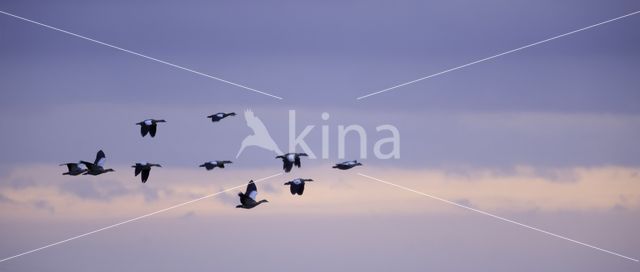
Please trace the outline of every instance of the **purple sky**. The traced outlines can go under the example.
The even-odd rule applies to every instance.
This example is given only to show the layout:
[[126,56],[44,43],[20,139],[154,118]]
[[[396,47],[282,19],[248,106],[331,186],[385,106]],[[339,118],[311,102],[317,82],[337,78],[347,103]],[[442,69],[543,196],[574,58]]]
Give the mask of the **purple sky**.
[[[274,173],[281,168],[270,152],[254,148],[235,159],[241,140],[250,133],[241,112],[251,108],[264,122],[283,151],[288,144],[288,110],[297,110],[298,128],[316,125],[306,140],[317,155],[321,149],[321,125],[330,127],[330,160],[305,160],[302,169],[264,185],[260,194],[274,203],[243,213],[225,208],[235,206],[235,193],[162,217],[134,224],[0,264],[0,271],[69,270],[123,271],[195,269],[277,271],[281,270],[464,271],[636,271],[637,264],[484,217],[451,209],[433,211],[431,205],[446,205],[373,183],[348,172],[332,173],[328,165],[337,162],[337,125],[359,124],[367,130],[369,155],[375,142],[386,136],[375,131],[376,125],[393,124],[401,133],[401,159],[366,159],[362,173],[372,172],[394,182],[411,184],[487,210],[638,258],[640,243],[635,232],[640,226],[640,144],[640,76],[640,14],[359,101],[356,97],[639,10],[638,1],[275,1],[46,1],[9,1],[0,3],[1,10],[284,97],[277,100],[0,14],[0,216],[0,259],[36,247],[173,204]],[[57,163],[92,159],[97,149],[104,149],[116,173],[94,179],[59,177]],[[329,185],[313,184],[318,195],[293,200],[279,184],[299,174],[326,179]],[[137,161],[159,162],[165,168],[153,171],[151,184],[136,184],[128,166]],[[141,138],[135,123],[150,117],[167,119],[155,139]],[[212,159],[230,159],[234,162],[227,174],[203,173],[194,166]],[[221,111],[234,111],[240,114],[213,126],[204,116]],[[359,151],[355,137],[348,139],[347,157],[355,157]],[[258,263],[246,264],[246,247],[256,248],[251,257]],[[526,191],[534,183],[532,194],[501,192],[504,188]],[[549,189],[567,193],[564,203]],[[332,115],[327,122],[319,118],[324,111]],[[209,204],[225,216],[205,210]],[[294,205],[291,212],[277,202]],[[479,185],[457,187],[467,181]],[[346,193],[360,194],[351,201]]]

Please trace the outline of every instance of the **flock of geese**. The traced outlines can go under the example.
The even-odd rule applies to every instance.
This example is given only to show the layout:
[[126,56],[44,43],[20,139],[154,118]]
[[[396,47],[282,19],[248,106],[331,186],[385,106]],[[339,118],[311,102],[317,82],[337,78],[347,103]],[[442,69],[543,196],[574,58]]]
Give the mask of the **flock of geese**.
[[[68,170],[61,175],[79,176],[77,175],[91,175],[95,176],[114,171],[113,169],[104,167],[106,156],[102,150],[98,150],[94,162],[82,161],[75,163],[64,163],[59,166],[66,166]],[[255,184],[252,179],[248,184],[245,192],[238,193],[240,204],[236,208],[250,209],[267,202],[266,198],[257,202],[256,197],[258,192]],[[301,167],[301,157],[309,156],[305,153],[288,153],[274,157],[277,159],[281,159],[283,164],[283,170],[288,173],[293,169],[293,166]],[[153,138],[157,132],[158,123],[165,123],[166,121],[162,119],[148,119],[135,124],[140,126],[140,131],[142,138],[148,135]],[[163,167],[159,164],[144,162],[139,162],[132,166],[134,169],[134,177],[140,175],[142,183],[146,183],[149,177],[150,173],[152,167]],[[289,186],[292,195],[302,195],[305,187],[305,183],[314,181],[312,179],[297,178],[283,184]],[[233,161],[225,160],[216,160],[203,163],[198,167],[203,167],[208,171],[218,168],[225,168],[225,164],[231,164]],[[343,170],[347,170],[362,164],[354,160],[352,161],[347,161],[336,164],[333,168]],[[237,115],[233,112],[227,113],[220,112],[206,117],[213,122],[218,122],[227,117]]]

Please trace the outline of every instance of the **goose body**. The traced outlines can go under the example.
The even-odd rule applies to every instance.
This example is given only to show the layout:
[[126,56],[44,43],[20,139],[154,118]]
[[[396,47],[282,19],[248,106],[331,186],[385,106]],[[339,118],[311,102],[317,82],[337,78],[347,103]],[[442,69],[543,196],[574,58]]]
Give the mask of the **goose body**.
[[62,166],[66,165],[68,169],[69,170],[61,175],[68,175],[75,176],[80,175],[86,172],[88,170],[81,167],[82,163],[67,163],[63,164],[60,164],[60,166]]
[[257,192],[257,188],[252,179],[248,184],[245,193],[240,192],[238,195],[240,200],[241,204],[236,206],[236,208],[252,209],[253,208],[263,203],[269,202],[265,199],[258,201],[256,201]]
[[358,162],[356,161],[358,160],[355,160],[351,161],[347,161],[340,163],[339,163],[332,167],[335,168],[342,170],[347,170],[357,166],[361,166],[362,164]]
[[284,185],[289,185],[290,187],[290,191],[292,195],[302,195],[304,191],[305,185],[306,182],[310,182],[314,180],[310,179],[307,179],[297,178],[295,179],[284,183]]
[[234,112],[226,113],[221,112],[208,116],[207,117],[207,118],[211,118],[211,121],[214,122],[218,122],[223,119],[229,116],[234,116],[237,114]]
[[215,160],[217,161],[212,161],[206,162],[198,167],[205,167],[207,171],[208,170],[211,170],[217,167],[221,168],[225,168],[225,164],[229,164],[233,162],[228,160],[219,161]]
[[142,183],[146,183],[146,180],[147,182],[152,167],[161,167],[161,165],[159,164],[145,163],[137,163],[131,167],[135,168],[134,169],[134,173],[137,177],[140,173],[141,175],[141,179]]
[[282,155],[274,157],[282,159],[283,163],[283,170],[286,172],[290,172],[294,165],[298,167],[299,169],[301,166],[301,162],[300,157],[303,156],[309,156],[305,153],[289,153]]
[[151,137],[155,137],[157,129],[157,123],[162,123],[166,122],[165,120],[161,119],[158,120],[154,119],[147,119],[141,122],[135,124],[140,126],[140,132],[142,137],[145,137],[148,133]]
[[104,163],[106,159],[105,153],[101,150],[97,152],[95,160],[93,163],[85,161],[81,161],[81,163],[85,165],[87,169],[88,170],[82,174],[84,175],[92,175],[96,176],[105,173],[115,171],[112,169],[105,169],[104,167]]

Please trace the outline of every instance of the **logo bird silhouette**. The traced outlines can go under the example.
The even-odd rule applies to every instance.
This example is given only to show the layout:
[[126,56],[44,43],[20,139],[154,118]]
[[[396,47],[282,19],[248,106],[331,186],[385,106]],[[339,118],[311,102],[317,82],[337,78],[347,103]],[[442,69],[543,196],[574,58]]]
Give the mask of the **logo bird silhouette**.
[[262,121],[249,109],[244,112],[244,115],[247,125],[254,133],[248,136],[242,141],[240,149],[237,154],[236,158],[238,158],[242,152],[246,147],[255,146],[260,147],[264,149],[272,151],[278,155],[283,154],[275,142],[270,135],[266,127]]

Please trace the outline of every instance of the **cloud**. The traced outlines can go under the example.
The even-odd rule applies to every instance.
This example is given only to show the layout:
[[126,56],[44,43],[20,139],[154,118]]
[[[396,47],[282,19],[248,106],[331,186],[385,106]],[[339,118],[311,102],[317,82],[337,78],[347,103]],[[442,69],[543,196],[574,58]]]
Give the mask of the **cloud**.
[[9,165],[1,164],[0,162],[0,180],[8,176],[10,176],[9,175],[11,171],[11,167]]
[[[529,212],[635,210],[640,209],[640,169],[614,166],[562,168],[538,168],[527,166],[519,166],[507,171],[500,169],[474,168],[409,170],[390,167],[362,167],[357,171],[391,182],[468,206],[491,212]],[[190,204],[189,209],[199,215],[234,213],[238,200],[236,194],[244,189],[246,179],[267,176],[274,173],[258,169],[248,170],[230,169],[213,174],[197,169],[165,169],[146,184],[132,181],[131,173],[124,173],[79,179],[49,174],[59,169],[51,166],[23,166],[16,172],[23,173],[12,180],[33,180],[32,186],[23,187],[19,186],[7,187],[0,196],[0,208],[6,216],[31,217],[43,216],[39,211],[65,211],[55,215],[72,218],[100,216],[104,218],[112,217],[137,216],[239,186],[238,188],[215,196],[201,204]],[[433,200],[358,176],[356,171],[331,171],[325,166],[308,166],[297,170],[301,176],[314,178],[317,182],[311,183],[303,196],[291,196],[282,184],[291,177],[280,176],[258,183],[259,197],[268,199],[270,203],[260,209],[262,213],[313,214],[412,213],[449,213],[458,211],[445,204],[434,204]],[[17,209],[15,203],[37,203]]]
[[159,194],[158,190],[153,188],[147,187],[146,186],[141,189],[141,190],[145,200],[145,202],[151,202],[155,201],[159,199]]
[[[215,200],[227,206],[234,206],[239,204],[239,199],[237,195],[237,192],[225,192],[214,198],[214,200]],[[222,191],[223,189],[219,190]]]
[[456,203],[464,206],[473,208],[473,205],[470,200],[466,199],[460,199],[452,201]]
[[102,182],[104,181],[97,182],[97,181],[86,179],[78,179],[76,180],[70,180],[59,185],[59,189],[63,192],[67,192],[84,199],[106,201],[108,201],[114,198],[126,195],[131,193],[126,187],[115,181]]
[[4,195],[2,194],[0,194],[0,203],[13,203],[13,201]]
[[48,212],[51,213],[55,213],[55,209],[54,206],[47,201],[45,200],[39,200],[32,203],[33,207],[34,207],[39,210],[43,210]]
[[37,186],[38,184],[35,180],[31,179],[12,179],[7,177],[3,178],[3,180],[0,184],[0,186],[3,186],[15,189],[23,189],[29,187]]

